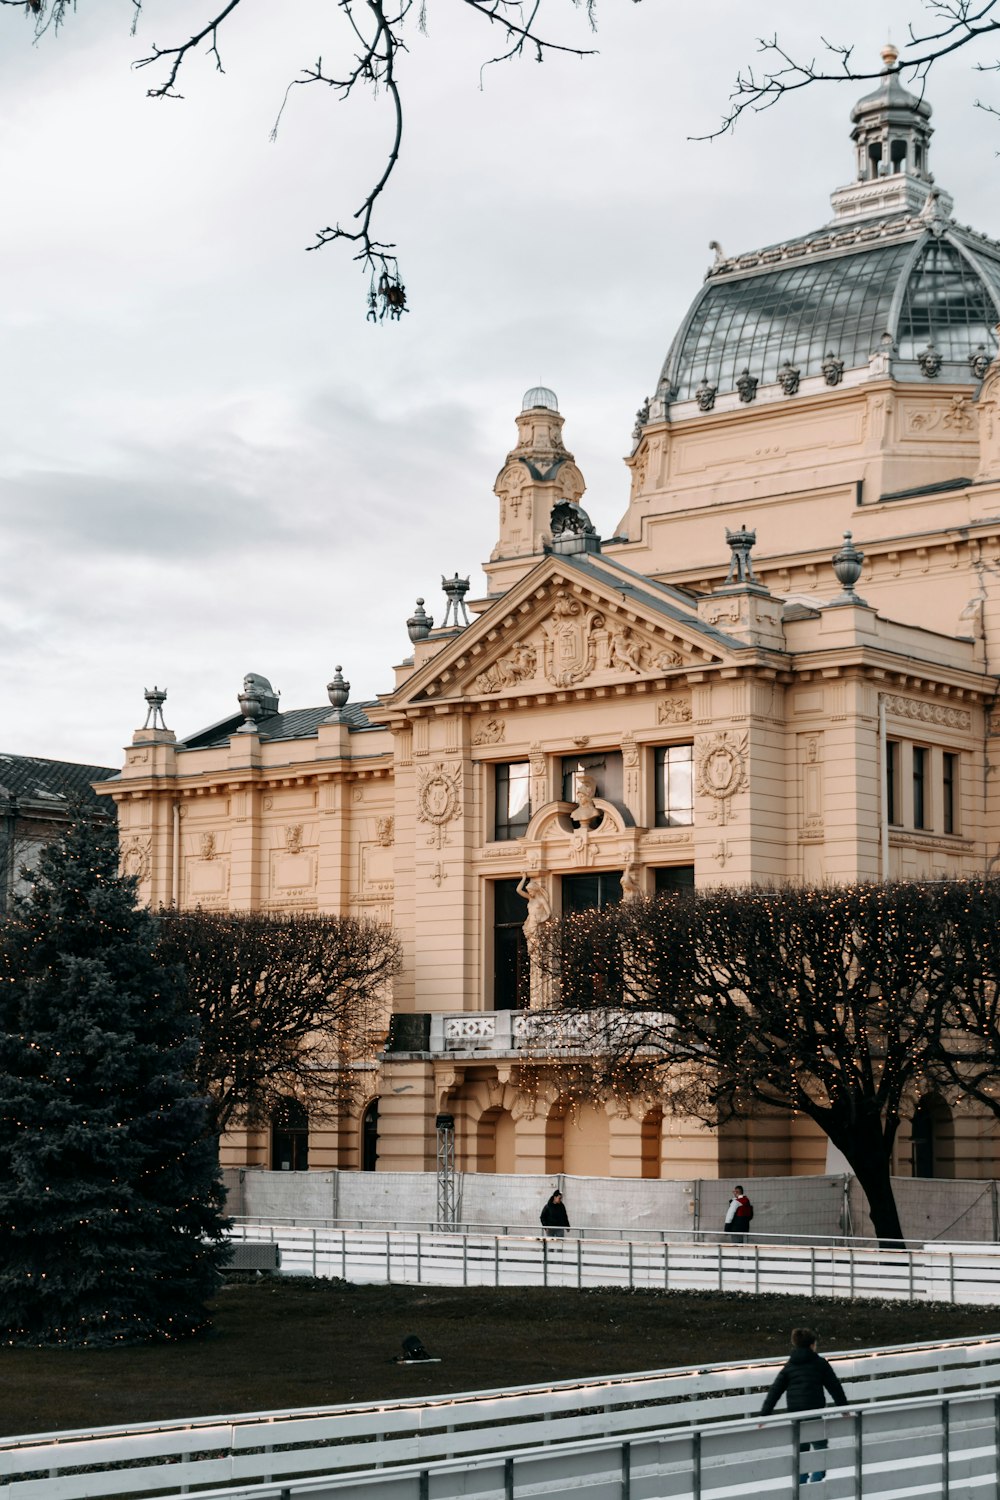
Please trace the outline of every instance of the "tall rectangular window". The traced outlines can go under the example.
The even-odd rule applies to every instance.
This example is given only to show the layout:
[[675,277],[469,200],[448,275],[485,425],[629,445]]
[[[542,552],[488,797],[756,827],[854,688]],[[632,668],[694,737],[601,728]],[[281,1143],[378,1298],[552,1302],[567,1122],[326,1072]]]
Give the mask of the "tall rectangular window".
[[942,758],[942,793],[943,833],[954,834],[957,830],[957,764],[958,758],[956,754],[945,752]]
[[925,747],[913,746],[912,753],[913,806],[913,826],[917,829],[923,829],[927,827],[928,800],[927,795],[927,768],[929,753]]
[[528,1004],[530,992],[529,962],[523,926],[527,913],[527,902],[517,893],[518,879],[492,881],[494,957],[493,992],[493,1009],[506,1010],[524,1007]]
[[693,747],[691,743],[658,747],[655,756],[656,795],[655,802],[655,826],[672,826],[691,825],[693,821]]
[[695,873],[693,865],[657,867],[654,872],[656,894],[686,893],[695,890]]
[[497,841],[508,841],[523,837],[530,819],[530,768],[528,760],[496,765],[494,769],[494,817],[493,838]]
[[564,801],[575,803],[579,801],[577,782],[578,777],[585,775],[591,778],[597,785],[593,795],[617,804],[621,803],[623,794],[623,762],[621,751],[607,751],[593,754],[568,756],[562,758],[562,796]]
[[899,742],[889,740],[886,744],[887,822],[891,825],[897,825],[901,823],[900,791],[899,778],[900,748]]

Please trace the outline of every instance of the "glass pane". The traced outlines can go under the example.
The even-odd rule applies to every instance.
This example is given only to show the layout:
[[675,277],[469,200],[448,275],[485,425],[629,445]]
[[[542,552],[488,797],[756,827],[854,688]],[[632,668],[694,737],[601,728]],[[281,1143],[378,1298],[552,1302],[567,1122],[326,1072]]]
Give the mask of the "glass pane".
[[711,285],[695,312],[681,342],[669,353],[664,371],[679,400],[690,400],[703,377],[722,392],[731,391],[745,366],[763,383],[773,383],[786,360],[799,369],[803,378],[820,374],[825,356],[830,349],[850,368],[866,364],[886,328],[894,291],[913,246],[913,241],[807,263]]
[[922,251],[908,279],[902,305],[898,333],[899,354],[904,359],[915,359],[930,342],[945,359],[964,363],[979,343],[984,343],[991,353],[994,346],[993,330],[998,320],[997,309],[975,268],[946,240],[932,240]]
[[530,818],[530,764],[526,761],[499,765],[494,768],[495,797],[494,802],[494,825],[493,838],[499,841],[510,840],[522,837]]
[[658,748],[656,754],[656,799],[655,820],[657,826],[671,826],[690,825],[693,821],[693,748],[691,744],[685,744]]
[[518,879],[493,881],[494,917],[496,924],[523,924],[527,914],[527,901],[517,893]]
[[564,876],[561,883],[563,914],[569,914],[602,908],[620,903],[622,895],[621,881],[622,871],[612,871],[574,876]]
[[530,781],[530,768],[528,762],[520,762],[509,765],[508,796],[508,818],[511,823],[522,821],[526,824],[528,820]]

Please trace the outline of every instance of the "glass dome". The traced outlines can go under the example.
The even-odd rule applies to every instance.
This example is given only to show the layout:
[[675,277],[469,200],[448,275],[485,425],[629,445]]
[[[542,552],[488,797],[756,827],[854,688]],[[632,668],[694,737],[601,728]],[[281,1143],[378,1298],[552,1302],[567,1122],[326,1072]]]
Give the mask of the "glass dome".
[[669,402],[697,400],[698,410],[711,411],[716,396],[738,391],[744,402],[757,398],[762,387],[778,386],[773,395],[795,396],[802,381],[817,376],[834,385],[849,371],[867,371],[873,353],[889,356],[874,369],[903,381],[969,382],[997,349],[996,325],[1000,319],[1000,244],[954,222],[951,197],[936,185],[929,170],[930,104],[901,87],[897,49],[887,44],[878,87],[853,106],[851,137],[856,179],[832,192],[833,219],[816,232],[726,260],[715,241],[716,259],[664,362],[657,395]]
[[763,385],[774,383],[786,361],[799,370],[802,379],[821,374],[824,359],[829,351],[849,370],[866,366],[888,332],[894,345],[894,376],[903,379],[925,379],[917,360],[930,342],[944,361],[939,379],[969,380],[969,359],[981,343],[992,353],[998,345],[994,330],[1000,318],[1000,246],[965,244],[957,229],[942,235],[919,229],[917,235],[834,256],[804,256],[795,264],[710,280],[696,300],[668,354],[660,381],[675,402],[691,399],[702,380],[722,393],[733,390],[744,368]]
[[527,411],[534,408],[544,408],[558,412],[558,400],[556,394],[550,389],[539,385],[526,391],[522,403],[522,411]]

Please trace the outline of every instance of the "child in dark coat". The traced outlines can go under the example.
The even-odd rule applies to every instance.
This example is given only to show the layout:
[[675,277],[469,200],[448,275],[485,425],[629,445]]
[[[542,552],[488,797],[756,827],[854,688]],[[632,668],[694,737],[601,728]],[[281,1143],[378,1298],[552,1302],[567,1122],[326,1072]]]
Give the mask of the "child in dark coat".
[[[816,1410],[824,1405],[827,1391],[837,1406],[847,1405],[847,1398],[842,1385],[830,1364],[816,1352],[816,1334],[808,1329],[799,1328],[792,1331],[792,1350],[789,1358],[772,1383],[761,1410],[761,1415],[770,1415],[783,1393],[789,1411]],[[800,1474],[800,1483],[820,1481],[825,1478],[825,1471],[816,1471],[810,1475]],[[827,1441],[824,1439],[802,1444],[802,1450],[827,1448]]]

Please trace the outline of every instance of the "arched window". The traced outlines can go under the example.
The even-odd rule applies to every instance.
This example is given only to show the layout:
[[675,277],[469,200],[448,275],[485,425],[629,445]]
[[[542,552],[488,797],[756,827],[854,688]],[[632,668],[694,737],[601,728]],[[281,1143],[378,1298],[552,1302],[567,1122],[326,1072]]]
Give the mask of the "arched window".
[[271,1143],[271,1170],[304,1171],[308,1169],[309,1134],[307,1110],[298,1100],[288,1098],[280,1101],[272,1116]]
[[379,1103],[376,1099],[367,1106],[362,1117],[361,1128],[361,1170],[367,1172],[375,1172],[378,1155],[378,1117]]

